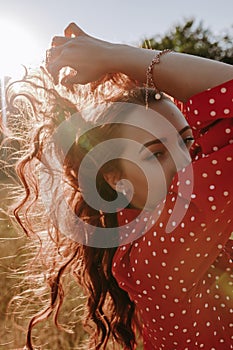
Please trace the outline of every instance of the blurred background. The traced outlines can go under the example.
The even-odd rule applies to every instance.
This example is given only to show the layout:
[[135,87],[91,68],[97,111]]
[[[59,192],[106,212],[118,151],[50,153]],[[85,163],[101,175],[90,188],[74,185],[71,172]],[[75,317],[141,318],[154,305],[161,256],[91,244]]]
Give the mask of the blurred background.
[[[2,124],[7,126],[5,91],[10,79],[15,79],[22,74],[22,64],[29,66],[37,66],[44,62],[45,53],[54,35],[62,35],[65,27],[73,20],[89,34],[111,42],[120,42],[142,47],[159,49],[170,48],[180,52],[185,52],[233,64],[233,0],[212,1],[198,0],[190,2],[186,0],[168,1],[149,0],[139,1],[110,0],[86,1],[74,0],[70,1],[44,0],[37,1],[21,0],[0,0],[0,105]],[[17,300],[9,304],[13,296],[19,293],[25,293],[22,307],[27,308],[27,295],[22,284],[24,269],[30,256],[27,239],[22,232],[18,232],[14,224],[8,219],[7,211],[12,202],[11,195],[11,189],[17,181],[14,170],[15,154],[19,146],[15,141],[7,140],[4,134],[0,132],[0,284],[0,349],[10,350],[23,348],[25,339],[25,330],[28,320],[17,306]],[[81,325],[82,314],[80,305],[83,301],[82,293],[73,281],[67,280],[67,301],[63,308],[64,324],[71,316],[75,333],[71,335],[55,329],[50,321],[37,327],[34,335],[44,350],[59,349],[80,349],[79,343],[86,337]],[[11,317],[13,310],[16,310],[14,322]],[[33,310],[28,309],[29,317]],[[82,298],[77,301],[77,295]]]

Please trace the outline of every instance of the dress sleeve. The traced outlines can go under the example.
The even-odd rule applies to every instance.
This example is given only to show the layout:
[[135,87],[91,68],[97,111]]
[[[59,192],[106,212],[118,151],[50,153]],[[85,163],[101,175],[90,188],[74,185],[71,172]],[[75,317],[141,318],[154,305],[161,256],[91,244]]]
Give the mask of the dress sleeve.
[[191,97],[184,106],[184,112],[189,123],[193,130],[196,142],[192,150],[192,156],[197,158],[204,157],[202,156],[216,151],[227,144],[233,142],[232,128],[233,106],[233,79],[220,85]]

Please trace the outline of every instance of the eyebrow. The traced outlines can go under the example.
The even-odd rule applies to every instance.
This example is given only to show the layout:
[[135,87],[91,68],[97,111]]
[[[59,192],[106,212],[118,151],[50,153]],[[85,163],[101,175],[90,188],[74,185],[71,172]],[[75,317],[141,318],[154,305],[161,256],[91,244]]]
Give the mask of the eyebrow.
[[[161,139],[156,139],[149,141],[144,144],[143,145],[139,152],[140,153],[143,149],[144,147],[148,147],[153,144],[160,144],[165,142],[168,140],[165,138],[159,138]],[[178,133],[181,135],[186,131],[188,130],[192,130],[192,128],[188,125],[186,126],[179,131]]]

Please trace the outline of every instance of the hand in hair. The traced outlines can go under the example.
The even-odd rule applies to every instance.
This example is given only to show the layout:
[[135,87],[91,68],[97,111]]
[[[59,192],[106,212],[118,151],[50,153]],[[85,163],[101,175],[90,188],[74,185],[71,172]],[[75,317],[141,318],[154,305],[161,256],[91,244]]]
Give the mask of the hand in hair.
[[[60,82],[70,88],[76,83],[81,84],[97,81],[109,73],[123,73],[135,80],[145,84],[147,69],[153,59],[159,52],[155,50],[149,50],[122,44],[115,44],[97,39],[87,34],[75,24],[71,23],[65,30],[65,37],[54,37],[52,43],[52,48],[48,50],[47,65],[47,69],[53,77],[56,83],[58,83],[59,72],[64,67],[70,67],[76,72],[67,76]],[[171,53],[173,54],[163,56],[161,62],[154,67],[152,77],[158,90],[163,91],[169,95],[181,101],[185,101],[193,95],[222,83],[233,78],[233,66],[224,63],[191,55],[179,53]]]
[[71,23],[64,31],[65,37],[55,36],[52,40],[52,47],[47,52],[47,69],[54,79],[55,83],[58,83],[60,70],[64,67],[68,67],[72,68],[71,74],[69,74],[62,79],[61,83],[66,86],[70,87],[74,84],[84,84],[98,80],[104,75],[111,72],[109,65],[109,60],[107,52],[111,48],[111,44],[107,42],[94,38],[87,34],[75,24]]

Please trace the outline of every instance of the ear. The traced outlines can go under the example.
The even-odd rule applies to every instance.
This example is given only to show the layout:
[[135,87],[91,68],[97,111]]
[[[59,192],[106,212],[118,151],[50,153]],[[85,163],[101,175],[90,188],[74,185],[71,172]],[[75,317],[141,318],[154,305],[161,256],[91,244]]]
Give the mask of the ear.
[[116,187],[117,183],[121,180],[122,176],[121,172],[119,170],[115,169],[113,170],[112,170],[103,174],[103,176],[105,180],[109,185],[110,187],[116,191]]

